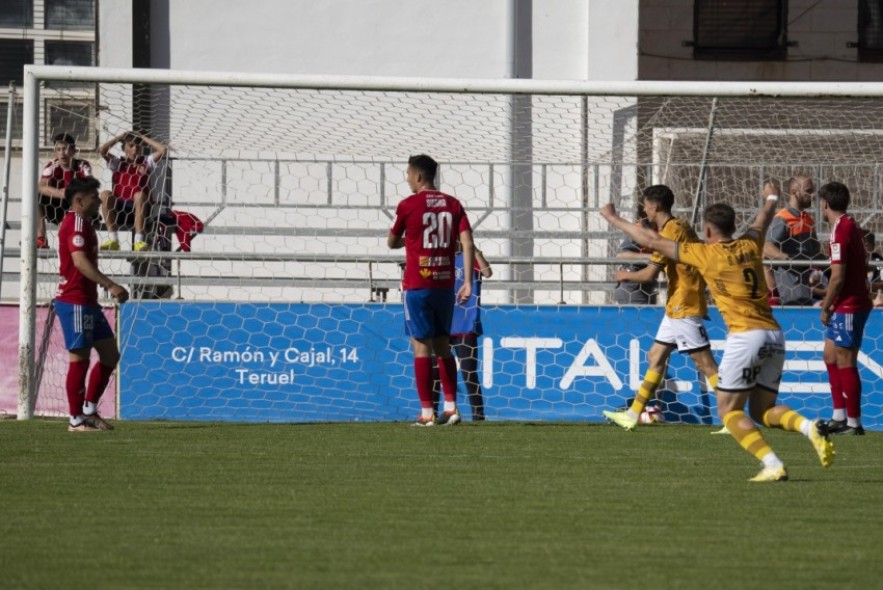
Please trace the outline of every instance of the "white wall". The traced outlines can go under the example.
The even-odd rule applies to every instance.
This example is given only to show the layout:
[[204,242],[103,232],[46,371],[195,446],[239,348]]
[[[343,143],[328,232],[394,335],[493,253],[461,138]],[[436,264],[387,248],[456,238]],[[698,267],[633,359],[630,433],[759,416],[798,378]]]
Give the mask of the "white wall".
[[[170,2],[168,31],[154,27],[154,43],[167,50],[171,69],[185,70],[261,72],[304,74],[364,75],[495,78],[506,77],[509,72],[507,44],[510,13],[510,0],[390,0],[317,2],[313,0],[255,0],[243,8],[219,9],[219,3],[211,0],[189,0],[185,2]],[[604,0],[533,0],[533,71],[537,79],[635,79],[637,71],[637,0],[611,2]],[[131,7],[129,2],[100,2],[100,66],[126,67],[131,65]]]

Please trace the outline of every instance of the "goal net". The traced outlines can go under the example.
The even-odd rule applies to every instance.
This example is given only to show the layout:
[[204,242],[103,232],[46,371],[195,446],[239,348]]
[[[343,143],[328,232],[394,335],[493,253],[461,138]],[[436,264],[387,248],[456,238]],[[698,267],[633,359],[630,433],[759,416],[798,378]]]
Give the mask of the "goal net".
[[[104,403],[124,419],[283,421],[411,419],[418,409],[409,344],[403,330],[400,282],[403,253],[386,250],[386,239],[398,202],[409,193],[404,174],[408,156],[425,152],[440,162],[439,188],[460,198],[470,215],[477,244],[495,271],[482,287],[484,333],[478,340],[479,377],[488,419],[600,420],[602,410],[625,406],[646,370],[646,355],[664,312],[664,283],[653,305],[621,305],[615,297],[613,277],[622,240],[597,214],[610,201],[634,217],[642,188],[664,182],[676,192],[676,213],[695,220],[705,203],[724,201],[733,204],[744,227],[756,213],[763,180],[808,175],[816,184],[839,179],[853,190],[853,212],[863,226],[877,232],[880,219],[878,158],[883,142],[876,115],[878,100],[849,94],[821,100],[812,85],[595,84],[493,81],[315,78],[31,67],[25,90],[23,194],[32,194],[55,132],[76,133],[80,153],[109,190],[114,174],[98,154],[99,145],[131,129],[168,147],[150,177],[149,252],[132,252],[131,227],[121,231],[122,250],[100,253],[100,268],[136,295],[133,301],[107,313],[117,321],[122,359],[117,380]],[[22,298],[23,413],[65,414],[66,353],[45,309],[56,289],[58,264],[54,249],[35,253],[25,247]],[[811,307],[776,310],[790,344],[782,393],[786,402],[815,417],[830,406],[820,349],[823,335]],[[714,399],[688,359],[673,355],[658,404],[667,421],[713,423]],[[863,379],[878,381],[880,356],[872,317],[862,355]],[[708,327],[719,359],[725,331],[715,311]],[[24,197],[22,239],[27,239],[34,202]],[[815,204],[813,211],[822,241],[827,231]],[[468,417],[469,399],[460,376],[461,403]],[[107,236],[99,221],[99,241]]]

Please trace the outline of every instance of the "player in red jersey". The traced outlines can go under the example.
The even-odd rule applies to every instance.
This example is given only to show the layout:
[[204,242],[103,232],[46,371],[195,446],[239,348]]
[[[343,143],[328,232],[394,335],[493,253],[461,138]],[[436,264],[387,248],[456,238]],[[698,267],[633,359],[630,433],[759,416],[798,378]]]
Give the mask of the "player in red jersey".
[[[455,299],[462,304],[471,297],[474,259],[474,246],[470,224],[464,208],[456,198],[435,189],[435,181],[438,164],[428,155],[417,155],[408,159],[407,182],[413,194],[398,204],[395,220],[388,237],[388,247],[392,249],[406,248],[406,263],[403,281],[403,292],[406,333],[410,336],[413,349],[416,384],[421,406],[421,415],[415,424],[419,426],[452,425],[459,423],[461,418],[456,405],[456,363],[452,355],[449,337]],[[445,401],[442,414],[436,419],[433,411],[431,357],[435,353]],[[464,279],[462,287],[455,293],[455,275],[454,266],[458,236],[463,251]]]
[[[164,157],[166,149],[164,145],[144,135],[133,132],[124,132],[106,142],[99,147],[99,154],[108,164],[113,173],[112,184],[112,191],[104,191],[101,195],[101,209],[108,231],[108,238],[101,245],[101,250],[119,250],[118,226],[133,227],[135,232],[132,249],[139,252],[149,248],[145,238],[145,220],[149,198],[149,176],[154,169],[156,163]],[[117,143],[122,143],[124,157],[112,156],[108,151]],[[144,156],[142,150],[144,143],[152,149],[151,155]]]
[[[59,227],[60,285],[53,304],[64,335],[65,345],[69,352],[69,365],[66,382],[70,414],[69,430],[77,432],[112,429],[112,427],[97,414],[97,405],[121,356],[114,335],[98,303],[97,285],[102,285],[119,304],[129,299],[126,289],[115,283],[97,269],[98,243],[92,221],[97,215],[100,203],[98,192],[100,185],[98,179],[73,179],[64,191],[71,207]],[[89,374],[88,388],[86,382],[92,347],[98,352],[99,361]]]
[[76,140],[68,133],[59,133],[53,137],[55,159],[45,165],[38,184],[38,190],[39,194],[38,203],[40,214],[38,222],[36,242],[39,249],[48,248],[48,242],[46,236],[46,221],[59,225],[62,221],[70,204],[65,196],[65,187],[75,178],[92,178],[92,167],[88,161],[74,158],[77,152]]
[[828,424],[830,433],[864,435],[864,430],[861,424],[861,383],[857,365],[857,358],[863,336],[864,327],[872,307],[867,279],[867,256],[861,229],[851,215],[846,212],[850,202],[850,193],[846,186],[838,182],[830,182],[822,187],[819,193],[823,215],[832,227],[830,243],[831,273],[826,293],[821,305],[821,319],[826,328],[823,358],[828,371],[834,409],[832,418]]

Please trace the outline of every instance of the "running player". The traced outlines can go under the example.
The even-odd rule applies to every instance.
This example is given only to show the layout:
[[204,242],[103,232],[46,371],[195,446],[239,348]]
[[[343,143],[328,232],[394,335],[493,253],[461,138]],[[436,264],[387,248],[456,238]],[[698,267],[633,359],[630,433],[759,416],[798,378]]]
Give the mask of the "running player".
[[[719,415],[732,436],[748,452],[762,462],[764,468],[749,481],[760,482],[784,481],[788,479],[787,469],[759,431],[754,421],[769,427],[802,433],[811,441],[823,467],[829,467],[834,459],[834,447],[828,436],[826,425],[821,421],[812,422],[788,407],[776,403],[785,355],[784,334],[773,316],[768,299],[762,261],[764,237],[778,202],[778,188],[772,183],[766,183],[764,190],[766,202],[745,235],[735,238],[735,211],[730,205],[719,203],[708,206],[703,214],[705,243],[680,243],[663,238],[654,232],[636,226],[617,215],[613,204],[606,205],[601,212],[606,219],[641,244],[652,248],[670,259],[696,267],[707,282],[728,330],[724,354],[720,365],[716,394]],[[747,402],[751,419],[744,411]]]
[[[668,294],[665,314],[648,354],[648,369],[628,411],[603,411],[604,416],[610,421],[629,431],[635,429],[640,415],[649,401],[653,398],[665,374],[669,357],[676,347],[681,354],[689,354],[699,371],[705,375],[712,389],[717,385],[717,365],[713,357],[703,319],[707,313],[705,281],[694,267],[673,261],[655,251],[650,260],[651,264],[638,271],[618,270],[614,280],[641,283],[653,282],[663,270],[668,278]],[[679,243],[699,242],[699,238],[687,222],[672,215],[675,198],[673,192],[666,185],[655,185],[645,189],[643,193],[643,207],[649,222],[659,228],[659,236]]]

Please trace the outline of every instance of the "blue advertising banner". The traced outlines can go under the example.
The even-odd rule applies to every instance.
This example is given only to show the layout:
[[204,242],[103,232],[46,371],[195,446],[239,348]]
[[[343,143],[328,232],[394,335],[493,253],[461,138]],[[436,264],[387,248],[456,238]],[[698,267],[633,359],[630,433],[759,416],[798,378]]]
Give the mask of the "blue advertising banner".
[[[120,307],[121,370],[119,400],[122,419],[215,420],[261,422],[412,420],[420,410],[413,382],[412,353],[404,330],[401,304],[280,304],[143,302]],[[602,410],[625,407],[646,370],[645,357],[664,311],[659,307],[553,306],[491,306],[483,310],[484,335],[479,341],[480,373],[488,419],[602,421]],[[811,417],[828,417],[832,405],[822,356],[823,333],[816,309],[776,309],[776,316],[786,333],[788,350],[780,400]],[[714,399],[688,358],[674,353],[659,396],[666,420],[710,424],[717,421]],[[863,420],[866,428],[883,429],[883,352],[879,344],[883,314],[874,311],[869,320],[859,362],[864,391]],[[717,359],[723,352],[725,330],[716,310],[712,310],[708,330]],[[468,410],[461,383],[461,407]]]

